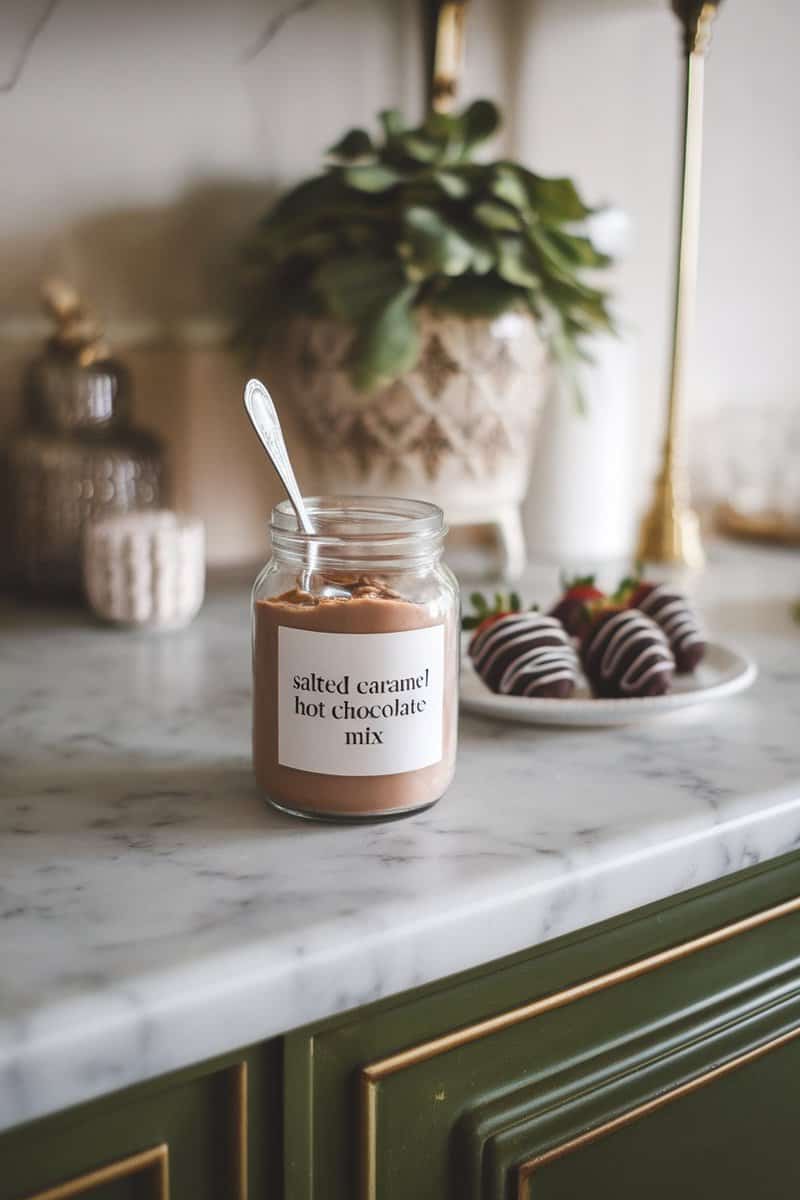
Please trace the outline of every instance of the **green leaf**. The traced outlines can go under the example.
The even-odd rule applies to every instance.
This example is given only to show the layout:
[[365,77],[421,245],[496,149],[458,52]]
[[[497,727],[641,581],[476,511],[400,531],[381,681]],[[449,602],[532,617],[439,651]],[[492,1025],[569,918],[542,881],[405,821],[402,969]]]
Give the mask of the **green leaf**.
[[526,215],[529,209],[529,200],[526,188],[516,169],[507,165],[501,164],[496,167],[489,189],[494,196]]
[[374,153],[374,146],[370,135],[364,130],[360,128],[352,128],[341,139],[327,150],[326,154],[331,157],[347,159],[357,159]]
[[575,300],[570,309],[571,314],[577,313],[586,318],[583,328],[598,329],[614,333],[615,327],[613,319],[607,307],[606,298],[602,293],[595,296],[582,296]]
[[519,232],[521,225],[519,216],[503,204],[490,201],[485,201],[476,205],[473,211],[473,215],[482,225],[494,230]]
[[415,364],[419,356],[420,340],[416,319],[412,307],[417,289],[412,286],[407,286],[364,321],[351,350],[350,374],[355,386],[361,390],[370,391],[389,384]]
[[437,309],[469,317],[495,318],[508,311],[525,299],[525,293],[492,274],[482,276],[469,274],[453,279],[428,297],[428,302]]
[[473,246],[455,227],[447,223],[435,209],[419,205],[408,209],[404,215],[404,226],[414,264],[428,275],[439,272],[448,276],[459,276],[468,269],[473,257]]
[[611,265],[612,259],[595,248],[590,238],[580,235],[572,234],[560,229],[549,228],[546,233],[547,238],[560,252],[563,259],[571,263],[577,268],[599,269]]
[[410,133],[401,136],[397,140],[397,146],[409,157],[417,162],[424,164],[429,164],[438,160],[442,154],[442,146],[419,133]]
[[371,164],[348,167],[343,172],[343,179],[348,186],[362,192],[373,193],[381,193],[389,190],[402,181],[402,175],[395,169],[378,164]]
[[397,109],[387,109],[379,111],[378,118],[383,128],[387,141],[403,133],[406,129],[406,125],[402,115]]
[[547,285],[548,301],[557,307],[561,319],[574,322],[583,333],[599,329],[614,332],[614,323],[607,307],[605,294],[601,291],[589,288],[574,281],[570,285],[557,280],[550,280]]
[[531,262],[526,243],[522,236],[508,235],[498,235],[495,240],[497,251],[497,270],[500,276],[508,282],[524,288],[537,287],[540,282],[540,276]]
[[456,114],[448,114],[432,111],[428,115],[421,129],[417,131],[439,147],[437,159],[443,162],[458,162],[464,155],[466,147],[466,139],[465,123],[462,117]]
[[497,266],[497,256],[495,243],[491,236],[480,231],[469,230],[469,240],[473,248],[473,257],[469,269],[479,275],[484,275]]
[[348,322],[357,323],[363,320],[406,286],[406,280],[401,265],[394,259],[378,260],[372,252],[353,253],[345,257],[331,257],[321,264],[314,275],[314,286],[323,299],[327,310],[331,315]]
[[583,220],[593,211],[583,203],[573,182],[568,178],[545,178],[520,167],[518,171],[527,191],[530,205],[546,222],[563,223]]
[[456,138],[463,141],[464,133],[464,122],[461,115],[453,113],[447,113],[431,110],[427,115],[421,129],[426,134],[438,141],[445,142]]
[[476,592],[471,593],[469,598],[472,606],[478,613],[484,613],[489,609],[484,595],[480,592],[474,591]]
[[299,218],[303,224],[308,224],[325,209],[334,206],[342,198],[345,191],[340,175],[336,172],[329,172],[304,181],[283,195],[259,222],[259,231],[264,238],[276,236],[289,224],[297,223]]
[[323,175],[306,181],[288,193],[281,200],[259,224],[254,242],[258,249],[285,258],[290,254],[295,243],[312,232],[334,232],[340,234],[352,224],[367,222],[375,230],[386,223],[389,214],[373,205],[370,197],[346,186],[341,168],[336,168]]
[[462,199],[470,193],[470,183],[462,176],[452,171],[439,170],[433,173],[431,178],[446,195],[453,199]]
[[529,231],[530,241],[537,250],[549,272],[558,280],[582,294],[592,294],[593,290],[578,279],[576,263],[568,256],[574,251],[563,246],[561,241],[554,236],[557,231],[539,226],[532,226]]
[[499,110],[493,102],[484,99],[474,101],[463,113],[461,118],[463,125],[465,146],[469,151],[476,145],[492,136],[500,126],[500,115]]

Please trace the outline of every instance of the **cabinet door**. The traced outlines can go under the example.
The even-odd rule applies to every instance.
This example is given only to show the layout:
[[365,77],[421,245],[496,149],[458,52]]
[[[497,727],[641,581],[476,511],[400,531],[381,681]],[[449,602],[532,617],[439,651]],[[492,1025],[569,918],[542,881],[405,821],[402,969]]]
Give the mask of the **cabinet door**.
[[273,1043],[122,1092],[0,1135],[0,1200],[168,1200],[276,1200],[281,1192],[280,1163],[280,1047]]
[[[702,1105],[708,1122],[714,1113],[714,1149],[733,1153],[744,1125],[731,1122],[727,1098],[741,1088],[745,1112],[752,1105],[761,1071],[787,1082],[800,1020],[800,898],[800,860],[796,857],[771,871],[747,873],[733,881],[635,914],[400,1000],[378,1005],[318,1030],[287,1038],[286,1197],[302,1200],[510,1200],[583,1194],[572,1173],[606,1148],[657,1136],[662,1121],[676,1162],[695,1153],[678,1125]],[[590,1195],[641,1195],[640,1174],[625,1192],[608,1176]],[[727,1197],[751,1195],[741,1174]],[[790,1107],[792,1094],[784,1085],[782,1099]]]
[[800,1038],[789,1036],[788,1040],[772,1039],[754,1056],[737,1056],[686,1086],[669,1089],[639,1107],[631,1109],[577,1137],[511,1165],[496,1196],[521,1200],[578,1200],[582,1197],[608,1196],[620,1200],[675,1200],[705,1200],[709,1197],[756,1197],[760,1200],[781,1200],[800,1195],[800,1156],[796,1142],[800,1101]]
[[800,1194],[800,1162],[793,1141],[800,1095],[800,979],[797,974],[763,996],[766,1002],[728,1005],[717,1007],[712,1020],[682,1020],[670,1036],[666,1028],[585,1060],[579,1067],[566,1066],[527,1086],[473,1107],[462,1121],[460,1146],[468,1193],[488,1200],[563,1200],[596,1195],[632,1200],[642,1197],[783,1197]]

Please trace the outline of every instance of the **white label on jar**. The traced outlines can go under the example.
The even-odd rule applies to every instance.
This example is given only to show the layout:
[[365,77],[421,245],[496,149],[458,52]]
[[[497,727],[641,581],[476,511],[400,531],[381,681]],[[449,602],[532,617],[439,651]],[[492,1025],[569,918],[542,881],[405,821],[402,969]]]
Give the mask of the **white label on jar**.
[[412,771],[438,763],[442,759],[443,719],[444,625],[439,625],[407,631],[387,633],[345,634],[314,632],[281,626],[278,630],[278,758],[281,765],[316,773],[348,776],[381,775]]

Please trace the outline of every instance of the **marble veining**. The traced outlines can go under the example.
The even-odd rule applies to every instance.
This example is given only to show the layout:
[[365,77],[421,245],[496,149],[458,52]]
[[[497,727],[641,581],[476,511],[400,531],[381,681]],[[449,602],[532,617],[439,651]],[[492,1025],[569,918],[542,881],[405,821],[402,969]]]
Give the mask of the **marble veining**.
[[[217,582],[197,623],[180,633],[151,637],[102,629],[82,614],[3,607],[0,623],[0,1129],[507,954],[800,847],[800,631],[787,616],[797,579],[792,556],[723,547],[698,588],[709,628],[742,644],[760,663],[759,681],[748,694],[650,723],[615,730],[534,728],[463,717],[457,781],[442,803],[424,815],[396,823],[344,828],[303,823],[267,810],[255,792],[249,765],[249,627],[247,586],[240,578]],[[525,588],[548,599],[555,577],[538,575]]]

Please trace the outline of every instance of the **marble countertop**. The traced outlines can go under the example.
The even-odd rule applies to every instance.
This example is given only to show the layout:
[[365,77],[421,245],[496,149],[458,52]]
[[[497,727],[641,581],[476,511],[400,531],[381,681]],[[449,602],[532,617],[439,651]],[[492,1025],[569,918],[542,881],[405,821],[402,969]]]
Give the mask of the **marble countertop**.
[[[800,590],[797,555],[721,545],[695,588],[710,628],[747,648],[760,662],[760,678],[748,694],[654,722],[615,730],[534,728],[463,716],[457,781],[439,805],[419,817],[388,824],[345,828],[304,823],[267,810],[254,790],[249,763],[249,627],[247,586],[240,577],[217,582],[197,623],[181,633],[151,637],[97,628],[85,614],[3,606],[0,623],[0,1129],[487,961],[781,854],[800,844],[800,629],[789,620],[789,603]],[[525,592],[547,598],[555,589],[555,571],[530,579]]]

